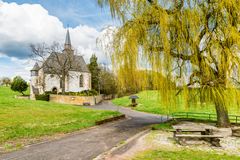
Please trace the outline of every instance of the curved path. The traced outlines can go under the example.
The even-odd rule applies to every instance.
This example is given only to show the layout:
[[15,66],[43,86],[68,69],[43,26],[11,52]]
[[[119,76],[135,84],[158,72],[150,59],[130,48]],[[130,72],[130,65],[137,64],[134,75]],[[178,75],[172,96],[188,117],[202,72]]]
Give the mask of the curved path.
[[100,154],[112,148],[118,144],[124,141],[133,136],[139,132],[150,126],[148,125],[159,123],[166,120],[166,117],[145,113],[134,111],[133,110],[121,107],[117,107],[113,105],[109,102],[103,102],[102,104],[94,106],[87,108],[91,108],[105,110],[113,110],[118,111],[126,115],[127,119],[117,121],[112,123],[108,123],[103,125],[84,130],[72,135],[67,136],[63,138],[40,144],[33,145],[23,149],[23,150],[13,152],[8,154],[0,155],[0,160],[90,160],[96,157]]

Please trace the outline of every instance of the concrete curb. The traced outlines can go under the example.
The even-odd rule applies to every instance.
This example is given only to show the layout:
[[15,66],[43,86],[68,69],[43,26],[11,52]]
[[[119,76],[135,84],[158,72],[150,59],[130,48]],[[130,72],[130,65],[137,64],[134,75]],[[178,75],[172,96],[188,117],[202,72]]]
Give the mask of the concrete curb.
[[123,115],[113,117],[98,121],[94,122],[97,124],[95,125],[99,125],[106,124],[107,123],[116,121],[121,119],[125,119],[126,117],[126,115],[125,114],[121,114]]
[[127,146],[133,142],[137,139],[146,134],[150,132],[152,130],[148,128],[149,129],[146,129],[127,139],[124,143],[120,144],[118,144],[114,147],[108,151],[104,152],[103,153],[99,155],[95,158],[92,160],[105,160],[106,157],[112,154],[114,154],[114,152],[116,152]]

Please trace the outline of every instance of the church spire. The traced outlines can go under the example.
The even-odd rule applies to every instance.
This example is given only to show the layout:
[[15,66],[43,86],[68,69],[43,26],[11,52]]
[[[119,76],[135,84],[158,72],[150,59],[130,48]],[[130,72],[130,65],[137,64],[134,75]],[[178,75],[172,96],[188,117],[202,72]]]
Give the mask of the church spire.
[[71,42],[69,30],[68,28],[67,31],[65,42],[65,46],[64,44],[65,48],[66,49],[71,49]]

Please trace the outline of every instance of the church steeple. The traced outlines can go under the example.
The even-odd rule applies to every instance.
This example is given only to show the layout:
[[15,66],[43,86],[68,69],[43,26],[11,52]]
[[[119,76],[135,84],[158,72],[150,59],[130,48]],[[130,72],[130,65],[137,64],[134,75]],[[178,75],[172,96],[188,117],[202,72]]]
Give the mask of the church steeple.
[[71,46],[71,42],[69,30],[68,28],[67,31],[64,47],[66,49],[71,49],[72,47]]

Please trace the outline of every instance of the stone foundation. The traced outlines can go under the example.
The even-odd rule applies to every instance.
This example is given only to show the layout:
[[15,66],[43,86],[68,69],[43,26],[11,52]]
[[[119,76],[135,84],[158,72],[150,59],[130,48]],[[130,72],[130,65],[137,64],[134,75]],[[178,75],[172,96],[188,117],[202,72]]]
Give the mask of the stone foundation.
[[15,98],[20,99],[30,99],[30,96],[19,96],[15,95]]

